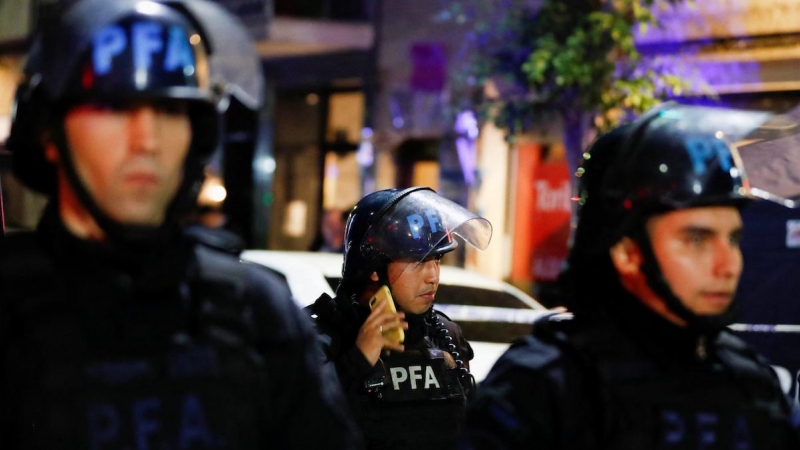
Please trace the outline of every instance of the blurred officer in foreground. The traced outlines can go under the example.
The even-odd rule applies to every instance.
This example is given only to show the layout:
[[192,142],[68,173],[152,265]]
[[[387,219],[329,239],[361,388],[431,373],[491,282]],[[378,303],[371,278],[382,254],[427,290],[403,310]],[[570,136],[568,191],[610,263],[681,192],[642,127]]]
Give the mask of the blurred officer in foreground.
[[[459,326],[433,308],[439,278],[441,257],[457,247],[456,235],[478,249],[485,249],[491,237],[491,226],[489,222],[425,187],[415,187],[403,190],[391,189],[374,192],[360,200],[350,214],[346,228],[344,262],[341,281],[335,300],[324,294],[310,308],[321,334],[328,363],[335,365],[351,407],[363,431],[369,449],[436,449],[451,448],[461,425],[467,396],[474,383],[468,369],[468,362],[474,355]],[[382,285],[388,287],[397,312],[384,310],[390,299],[380,298],[370,311],[369,302]],[[392,337],[404,330],[404,339],[400,343]]]
[[[798,449],[797,417],[783,394],[774,371],[754,351],[727,330],[742,264],[739,240],[743,229],[739,210],[747,201],[747,185],[734,147],[720,139],[734,136],[704,119],[715,112],[672,105],[662,107],[600,138],[591,148],[580,171],[578,220],[564,278],[575,319],[535,324],[533,335],[515,344],[501,357],[480,387],[470,408],[461,448],[482,449],[667,449]],[[711,120],[733,128],[742,123]]]
[[[217,94],[239,89],[222,81],[208,63],[221,46],[203,25],[227,23],[225,39],[236,35],[238,23],[220,7],[207,2],[157,2],[138,0],[83,0],[55,17],[35,39],[17,96],[17,108],[7,146],[13,153],[15,174],[30,187],[48,194],[52,198],[35,232],[7,235],[0,256],[0,449],[265,449],[351,448],[356,433],[341,408],[341,390],[320,373],[313,325],[293,302],[284,283],[214,247],[228,248],[224,235],[187,235],[177,223],[193,200],[202,178],[204,161],[219,143]],[[313,422],[316,433],[306,432]],[[211,90],[210,78],[219,89]]]

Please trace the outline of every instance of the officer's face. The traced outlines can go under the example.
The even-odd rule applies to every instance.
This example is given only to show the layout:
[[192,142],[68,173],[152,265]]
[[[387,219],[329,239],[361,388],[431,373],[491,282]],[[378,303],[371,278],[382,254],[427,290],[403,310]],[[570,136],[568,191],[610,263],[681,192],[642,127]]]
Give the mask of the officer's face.
[[388,264],[388,276],[391,281],[391,286],[393,297],[398,308],[405,312],[413,314],[420,314],[426,312],[431,306],[434,301],[439,282],[440,268],[440,257],[431,256],[420,263],[413,261],[393,261]]
[[742,271],[743,263],[739,243],[742,232],[742,221],[738,210],[732,207],[703,207],[674,211],[653,217],[647,221],[647,230],[651,238],[652,246],[664,277],[675,294],[688,309],[698,315],[714,315],[724,313],[730,306]]
[[156,106],[146,103],[135,103],[110,107],[94,105],[81,105],[70,110],[65,116],[65,130],[67,140],[78,176],[97,204],[109,217],[123,224],[150,226],[157,226],[163,222],[167,207],[176,193],[182,178],[183,166],[191,141],[191,127],[185,104],[177,103]]

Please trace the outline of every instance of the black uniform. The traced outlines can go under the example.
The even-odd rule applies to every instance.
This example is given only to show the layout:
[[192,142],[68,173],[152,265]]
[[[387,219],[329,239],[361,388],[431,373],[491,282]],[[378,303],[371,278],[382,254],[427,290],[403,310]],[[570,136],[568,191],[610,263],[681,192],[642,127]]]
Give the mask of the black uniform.
[[534,335],[512,346],[481,384],[468,414],[467,430],[460,448],[489,449],[549,449],[570,450],[613,449],[617,450],[678,449],[799,449],[796,427],[798,422],[770,367],[742,342],[726,331],[704,335],[674,325],[652,312],[635,299],[628,296],[609,303],[619,306],[612,313],[581,317],[567,323],[538,325]]
[[451,448],[462,425],[467,395],[472,386],[471,375],[447,367],[452,365],[444,351],[444,329],[450,336],[462,361],[472,360],[473,353],[459,326],[440,313],[432,309],[421,315],[405,314],[409,326],[405,333],[405,352],[384,353],[373,368],[355,344],[359,330],[369,314],[369,309],[342,297],[332,298],[323,294],[310,309],[315,316],[327,362],[334,363],[352,410],[363,431],[369,449],[441,449]]
[[[357,434],[341,408],[341,390],[331,384],[335,376],[323,377],[317,366],[314,327],[293,303],[286,287],[265,271],[239,262],[237,257],[198,243],[177,229],[149,247],[124,249],[76,238],[67,232],[52,207],[45,215],[37,232],[9,235],[3,244],[0,262],[0,352],[3,368],[0,374],[0,449],[274,449],[353,448]],[[308,434],[310,423],[318,431]]]

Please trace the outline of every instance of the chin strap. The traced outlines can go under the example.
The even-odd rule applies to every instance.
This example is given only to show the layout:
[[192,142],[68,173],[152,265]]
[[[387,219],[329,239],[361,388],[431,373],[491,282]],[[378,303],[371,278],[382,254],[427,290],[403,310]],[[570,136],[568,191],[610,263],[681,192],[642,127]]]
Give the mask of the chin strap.
[[110,240],[118,244],[137,246],[146,245],[155,241],[169,225],[171,221],[179,218],[182,212],[186,212],[198,194],[202,181],[202,164],[193,154],[194,139],[190,147],[184,167],[183,179],[179,188],[167,209],[163,223],[157,227],[148,226],[128,225],[117,222],[107,215],[98,205],[79,178],[67,141],[63,123],[63,115],[59,115],[60,120],[56,120],[51,127],[53,131],[53,140],[59,153],[60,162],[63,167],[68,181],[82,206],[86,209],[98,225],[106,234]]
[[638,244],[642,254],[643,262],[641,269],[645,276],[649,287],[660,297],[664,300],[669,310],[685,321],[688,328],[700,334],[706,334],[715,333],[732,323],[736,301],[722,314],[712,315],[697,315],[686,307],[674,293],[665,279],[658,263],[649,237],[643,226],[637,226],[629,236]]

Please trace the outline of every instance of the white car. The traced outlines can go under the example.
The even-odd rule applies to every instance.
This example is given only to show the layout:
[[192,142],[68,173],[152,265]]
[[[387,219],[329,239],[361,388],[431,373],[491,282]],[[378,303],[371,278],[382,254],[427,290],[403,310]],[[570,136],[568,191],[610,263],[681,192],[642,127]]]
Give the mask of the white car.
[[[476,357],[469,364],[476,381],[481,381],[513,340],[529,334],[532,322],[547,312],[546,308],[524,292],[505,282],[494,280],[480,274],[460,268],[442,265],[439,286],[434,307],[459,324],[473,348]],[[285,279],[297,303],[302,307],[310,305],[324,292],[334,297],[334,291],[340,280],[343,256],[335,253],[299,252],[262,250],[252,250],[241,253],[242,260],[259,264],[269,269]]]

